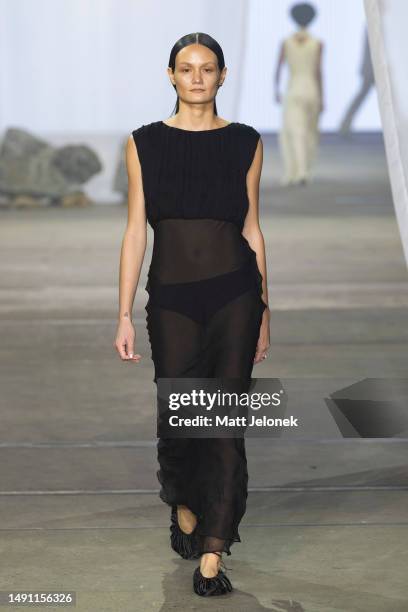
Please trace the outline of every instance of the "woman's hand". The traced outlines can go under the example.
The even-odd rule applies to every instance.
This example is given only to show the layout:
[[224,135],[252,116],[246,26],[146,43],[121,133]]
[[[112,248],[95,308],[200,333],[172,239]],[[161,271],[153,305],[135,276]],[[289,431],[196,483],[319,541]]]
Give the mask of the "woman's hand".
[[254,360],[254,364],[261,362],[266,358],[267,352],[270,346],[270,312],[269,308],[265,308],[260,328],[260,332]]
[[139,362],[141,358],[141,354],[134,354],[135,332],[133,325],[130,319],[124,317],[119,323],[116,338],[114,344],[118,352],[121,359],[129,361]]

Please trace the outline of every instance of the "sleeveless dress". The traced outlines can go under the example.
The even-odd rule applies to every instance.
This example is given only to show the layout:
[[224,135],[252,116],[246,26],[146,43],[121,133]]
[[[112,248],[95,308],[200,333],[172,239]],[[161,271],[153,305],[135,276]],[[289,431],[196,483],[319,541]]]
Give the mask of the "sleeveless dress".
[[[154,232],[154,242],[146,289],[149,295],[146,320],[154,369],[154,383],[160,377],[198,378],[225,377],[242,379],[249,387],[263,311],[267,306],[262,299],[262,278],[257,264],[255,252],[241,233],[249,204],[246,187],[246,174],[252,162],[260,135],[253,127],[235,121],[224,127],[210,130],[192,131],[169,126],[160,120],[140,127],[132,132],[141,165],[147,219]],[[248,474],[244,438],[158,438],[157,455],[160,468],[156,474],[161,485],[160,498],[170,506],[185,505],[197,516],[197,537],[201,552],[225,551],[229,556],[231,544],[240,540],[238,525],[246,510]]]
[[284,56],[289,68],[289,79],[287,89],[283,99],[283,117],[282,128],[279,138],[285,171],[283,179],[283,183],[291,183],[310,178],[313,164],[316,154],[319,136],[318,125],[320,96],[316,72],[320,45],[320,41],[304,30],[305,39],[300,43],[295,34],[285,39],[284,44]]

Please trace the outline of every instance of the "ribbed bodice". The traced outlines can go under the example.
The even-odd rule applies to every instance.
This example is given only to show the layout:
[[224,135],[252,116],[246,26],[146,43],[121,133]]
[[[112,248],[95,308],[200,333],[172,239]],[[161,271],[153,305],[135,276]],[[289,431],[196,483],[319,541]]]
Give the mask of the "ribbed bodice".
[[233,222],[241,231],[248,208],[248,201],[246,187],[246,175],[253,159],[260,134],[252,127],[241,123],[233,122],[224,127],[210,130],[192,131],[169,126],[162,121],[157,121],[140,127],[132,132],[141,166],[147,218],[149,223],[153,228],[159,220],[172,218],[195,219],[211,218]]

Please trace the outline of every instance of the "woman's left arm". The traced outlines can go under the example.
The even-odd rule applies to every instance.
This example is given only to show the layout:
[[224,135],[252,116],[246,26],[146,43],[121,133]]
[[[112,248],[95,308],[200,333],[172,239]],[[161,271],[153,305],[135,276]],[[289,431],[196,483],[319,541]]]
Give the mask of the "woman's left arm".
[[256,253],[258,267],[263,279],[262,282],[262,299],[269,306],[264,310],[255,362],[260,362],[270,345],[270,339],[269,326],[270,316],[266,260],[264,238],[260,227],[259,218],[259,200],[260,182],[263,160],[263,144],[260,136],[252,163],[247,173],[246,182],[249,206],[242,233],[248,242],[250,246]]

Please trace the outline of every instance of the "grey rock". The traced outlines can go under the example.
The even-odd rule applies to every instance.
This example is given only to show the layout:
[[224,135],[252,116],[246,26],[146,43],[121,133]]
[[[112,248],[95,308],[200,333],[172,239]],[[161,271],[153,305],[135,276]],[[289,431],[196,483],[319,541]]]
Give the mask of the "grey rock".
[[15,196],[30,196],[34,198],[40,198],[38,205],[44,205],[44,202],[58,204],[61,198],[72,192],[79,192],[78,187],[102,170],[102,165],[96,153],[86,145],[70,145],[57,148],[38,138],[26,131],[16,128],[9,128],[6,132],[0,151],[0,195],[4,197],[11,196],[10,202],[13,206],[24,201],[26,206],[30,200],[16,200]]
[[52,160],[53,166],[58,169],[67,181],[77,184],[83,184],[102,169],[102,165],[97,156],[87,145],[67,145],[56,150],[53,155]]

